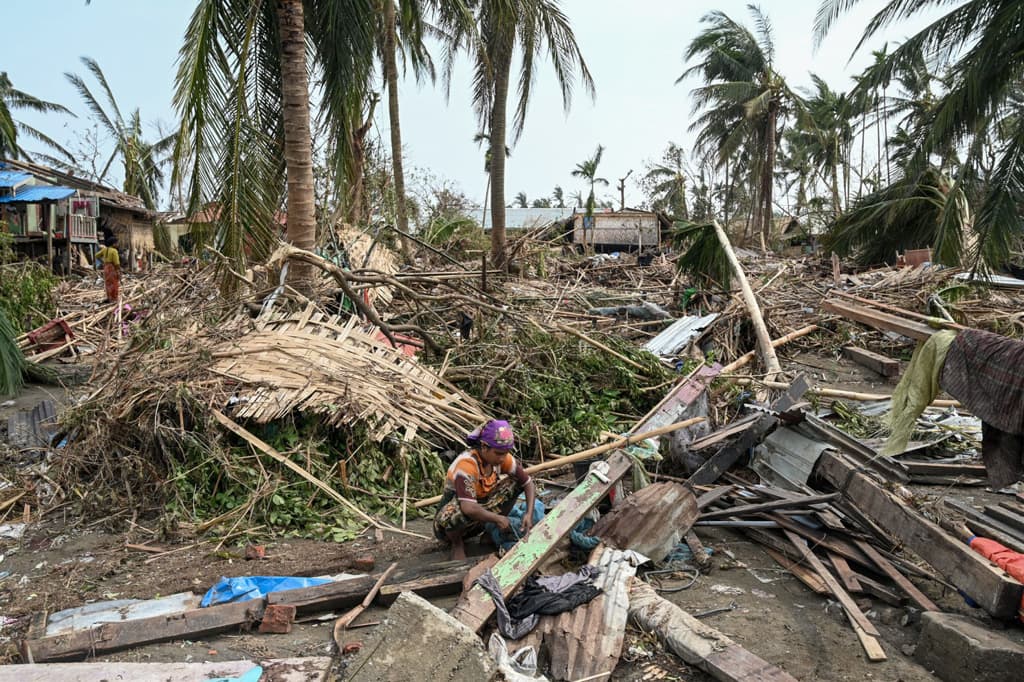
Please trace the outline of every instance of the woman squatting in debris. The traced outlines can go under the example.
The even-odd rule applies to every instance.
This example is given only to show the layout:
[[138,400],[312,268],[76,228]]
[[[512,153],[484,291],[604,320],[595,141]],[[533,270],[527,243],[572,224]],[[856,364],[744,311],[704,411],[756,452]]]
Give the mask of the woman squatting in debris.
[[[481,532],[485,523],[493,523],[502,531],[508,530],[513,522],[507,517],[521,491],[526,491],[526,509],[533,509],[536,491],[533,482],[519,461],[511,453],[514,443],[514,436],[510,425],[505,420],[491,420],[478,429],[467,435],[466,441],[470,447],[453,461],[447,472],[442,500],[434,520],[434,533],[439,540],[450,542],[453,560],[465,558],[464,539]],[[532,514],[524,514],[519,534],[524,537],[533,525]]]

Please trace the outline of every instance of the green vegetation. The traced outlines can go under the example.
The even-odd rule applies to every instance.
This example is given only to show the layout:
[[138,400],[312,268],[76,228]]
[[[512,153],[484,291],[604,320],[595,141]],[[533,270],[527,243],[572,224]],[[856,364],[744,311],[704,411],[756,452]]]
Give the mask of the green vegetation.
[[59,280],[47,268],[35,262],[29,261],[19,261],[11,247],[11,236],[0,229],[0,310],[5,313],[17,336],[50,320],[55,311],[53,296],[53,290]]

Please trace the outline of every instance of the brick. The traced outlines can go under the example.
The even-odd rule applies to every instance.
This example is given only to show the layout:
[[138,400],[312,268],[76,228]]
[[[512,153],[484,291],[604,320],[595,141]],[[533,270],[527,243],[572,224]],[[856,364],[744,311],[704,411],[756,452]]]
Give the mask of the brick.
[[262,621],[258,630],[261,633],[285,634],[290,633],[296,613],[296,607],[293,605],[268,605],[265,610]]
[[355,558],[352,562],[351,567],[355,570],[369,572],[373,570],[375,566],[375,557],[372,555],[362,555]]

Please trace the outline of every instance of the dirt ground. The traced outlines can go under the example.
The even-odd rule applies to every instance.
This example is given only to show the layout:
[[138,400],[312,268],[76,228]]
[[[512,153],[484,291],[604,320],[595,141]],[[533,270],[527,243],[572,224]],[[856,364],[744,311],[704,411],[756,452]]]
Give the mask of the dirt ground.
[[[127,549],[127,543],[144,543],[155,535],[152,521],[137,520],[125,530],[110,531],[111,520],[84,521],[63,507],[34,520],[20,539],[0,539],[0,663],[20,663],[17,647],[36,611],[55,611],[95,601],[128,598],[147,599],[189,590],[201,595],[222,576],[263,575],[317,576],[353,571],[353,559],[372,554],[378,571],[395,559],[425,564],[447,558],[437,541],[387,534],[379,542],[371,532],[344,544],[266,536],[248,537],[248,541],[266,544],[267,558],[261,561],[244,560],[244,543],[219,545],[216,540],[194,543],[153,543],[172,551],[160,555]],[[762,658],[802,680],[898,680],[912,682],[937,679],[910,658],[921,631],[919,624],[899,625],[905,610],[889,607],[876,600],[862,603],[868,616],[878,627],[889,661],[869,663],[838,604],[812,593],[740,532],[718,528],[698,528],[698,535],[713,551],[714,569],[687,589],[664,594],[692,614],[735,603],[735,609],[706,617],[705,621]],[[331,635],[335,614],[323,614],[322,619],[304,619],[287,636],[237,632],[197,641],[179,641],[146,646],[104,657],[99,660],[182,662],[333,654]],[[652,636],[630,627],[615,680],[709,680],[707,676],[664,651]],[[818,383],[857,390],[888,392],[892,386],[864,369],[797,352],[787,361],[805,369]],[[30,386],[13,405],[0,406],[0,430],[12,410],[28,408],[47,396],[60,404],[68,399],[59,389]],[[980,610],[970,609],[959,595],[924,581],[917,584],[945,609],[984,618]],[[372,607],[356,621],[370,626],[352,632],[369,634],[385,612]],[[987,496],[983,488],[956,491],[966,501]],[[421,518],[409,526],[429,537],[429,523]],[[470,553],[485,554],[491,548],[471,542]],[[1012,628],[1006,634],[1024,642],[1024,629]],[[454,604],[454,597],[435,602],[444,609]],[[921,491],[928,496],[942,492],[932,486]]]
[[[379,544],[371,534],[343,544],[266,538],[267,560],[244,561],[240,546],[182,545],[173,553],[159,556],[125,549],[126,540],[137,541],[136,533],[113,533],[58,516],[33,525],[22,539],[0,541],[1,567],[7,574],[0,583],[0,612],[3,616],[3,662],[19,662],[15,643],[25,634],[32,613],[42,610],[54,611],[96,600],[124,598],[144,599],[190,590],[200,594],[222,576],[259,575],[324,575],[351,571],[353,559],[370,553],[380,569],[391,561],[416,556],[425,564],[445,558],[437,542],[388,534]],[[936,679],[908,657],[919,635],[919,625],[900,626],[902,611],[873,601],[867,614],[878,626],[889,661],[869,664],[838,605],[812,593],[744,536],[726,529],[700,529],[699,536],[713,551],[714,571],[699,578],[690,588],[664,595],[693,614],[734,603],[736,609],[707,617],[705,621],[764,659],[805,680],[901,680],[911,682]],[[99,660],[146,661],[212,661],[244,658],[330,655],[332,616],[324,613],[324,620],[299,623],[289,635],[234,633],[206,639],[150,645],[104,657]],[[621,664],[613,679],[625,681],[649,679],[682,680],[710,679],[663,652],[651,637],[630,628]],[[972,612],[959,597],[923,583],[923,590],[950,610]],[[383,609],[369,609],[357,623],[372,623],[382,618]],[[443,609],[452,606],[454,597],[436,601]],[[486,552],[489,548],[471,543],[474,553]],[[425,521],[419,520],[412,529],[427,530]]]

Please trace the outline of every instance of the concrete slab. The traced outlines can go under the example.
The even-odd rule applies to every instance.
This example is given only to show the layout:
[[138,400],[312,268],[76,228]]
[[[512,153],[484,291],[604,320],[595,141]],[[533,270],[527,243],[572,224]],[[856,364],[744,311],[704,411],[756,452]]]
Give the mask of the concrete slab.
[[364,644],[360,652],[348,667],[348,681],[353,682],[406,682],[410,680],[429,680],[433,682],[487,682],[496,676],[496,664],[485,650],[483,643],[473,630],[419,596],[409,592],[403,592],[389,609],[386,618]]
[[311,657],[307,658],[273,659],[260,661],[243,660],[206,663],[133,663],[117,662],[95,663],[69,663],[10,665],[0,667],[0,682],[109,682],[113,680],[130,680],[134,682],[202,682],[219,678],[238,678],[259,666],[263,668],[263,675],[257,679],[278,682],[325,682],[332,665],[331,657]]
[[922,629],[921,638],[914,654],[915,660],[939,678],[948,682],[960,682],[967,680],[974,682],[1008,682],[1021,679],[1021,671],[1024,667],[1024,647],[998,633],[987,628],[974,619],[960,615],[935,612],[927,612],[922,615]]

